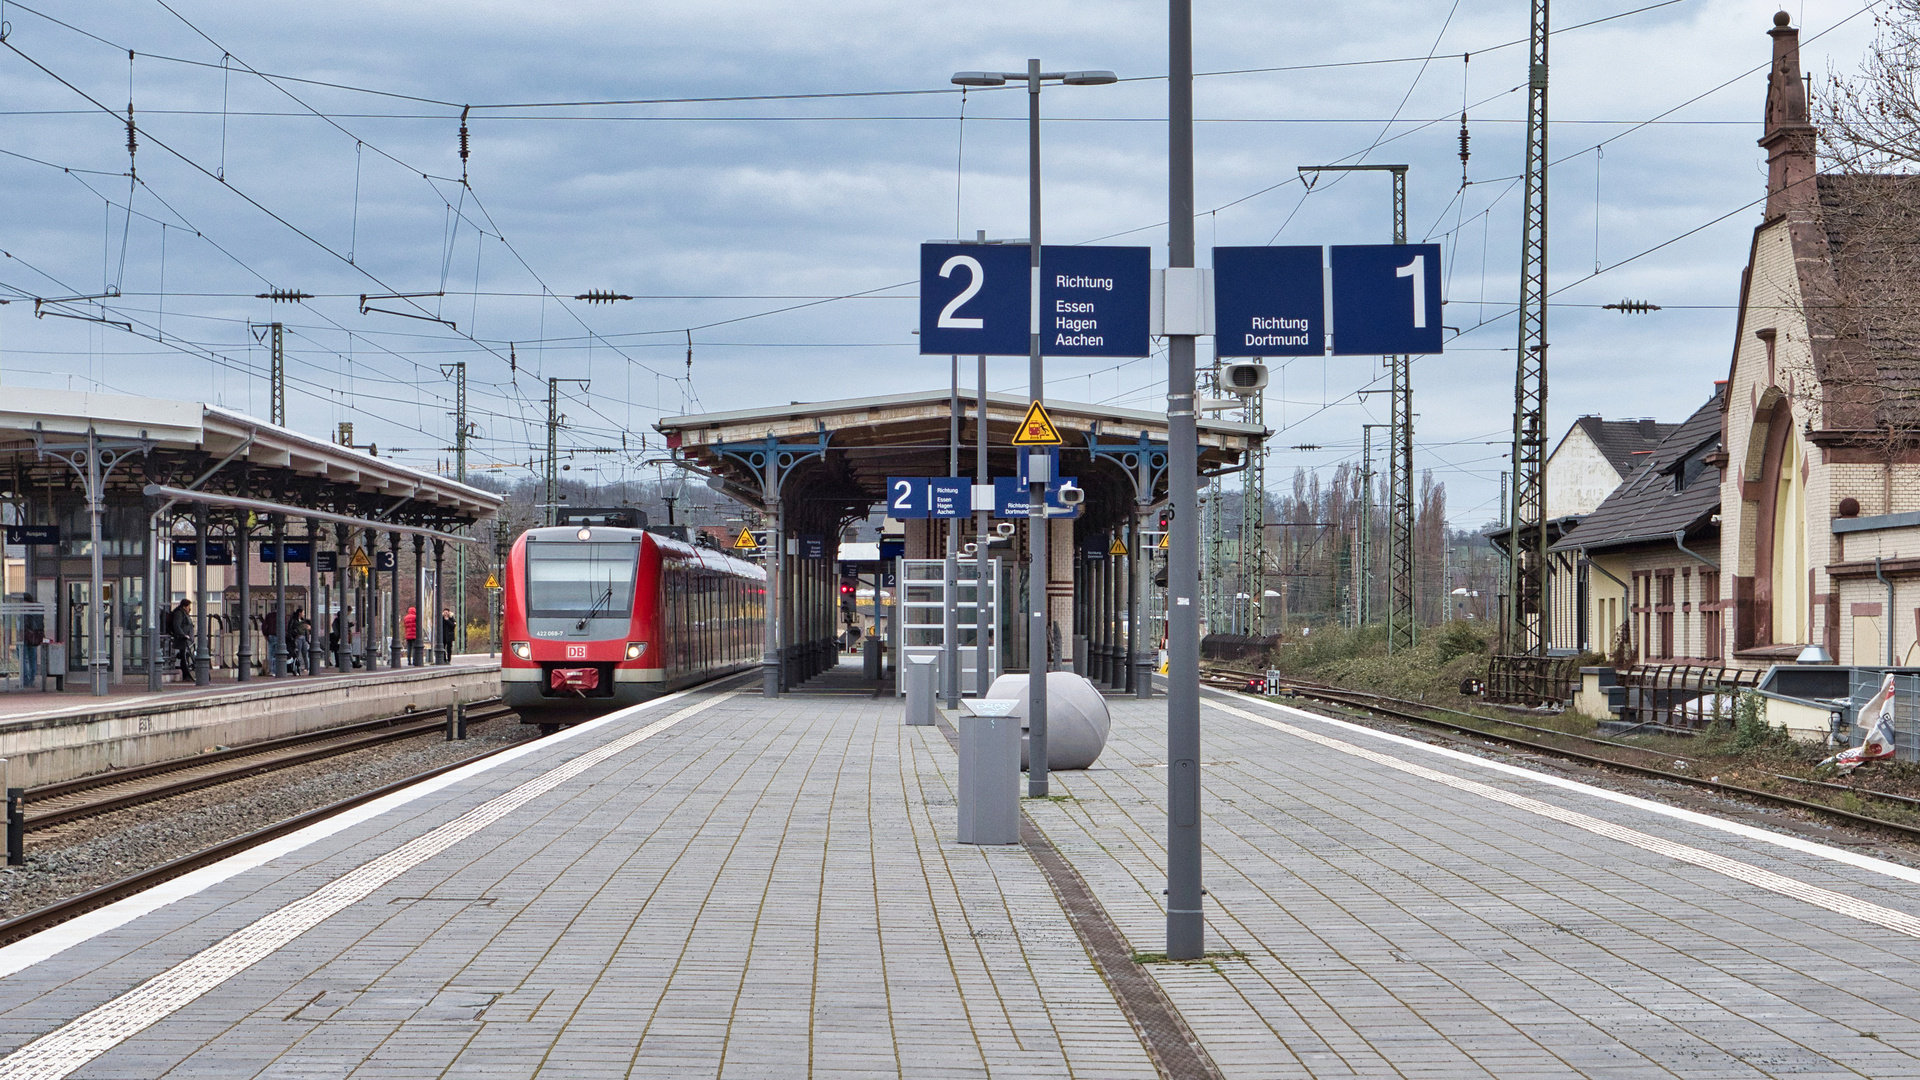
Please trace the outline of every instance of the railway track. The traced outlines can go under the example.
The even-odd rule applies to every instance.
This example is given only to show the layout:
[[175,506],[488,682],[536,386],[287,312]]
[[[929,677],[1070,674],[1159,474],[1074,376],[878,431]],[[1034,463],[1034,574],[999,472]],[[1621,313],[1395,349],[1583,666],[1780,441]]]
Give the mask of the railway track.
[[0,923],[0,945],[6,945],[272,840],[420,782],[516,747],[509,745],[419,773],[209,846],[193,853]]
[[[1509,720],[1375,694],[1297,680],[1284,680],[1268,691],[1280,697],[1303,698],[1413,725],[1494,743],[1524,751],[1701,789],[1782,809],[1791,809],[1893,833],[1905,840],[1920,843],[1920,828],[1808,799],[1629,761],[1597,752],[1587,752],[1527,737],[1535,735],[1621,752],[1643,754],[1677,762],[1687,759],[1621,743],[1588,737]],[[1782,781],[1817,791],[1832,791],[1900,810],[1920,810],[1920,799],[1844,784],[1776,773],[1765,774]],[[1208,684],[1220,689],[1243,689],[1254,674],[1217,669],[1202,676]],[[1477,725],[1499,725],[1516,733],[1508,734]],[[1446,715],[1461,717],[1463,723],[1444,719]]]
[[[35,832],[94,816],[388,743],[444,731],[448,708],[419,711],[172,760],[30,788],[26,793],[26,831]],[[496,698],[469,704],[467,718],[470,725],[513,714]]]

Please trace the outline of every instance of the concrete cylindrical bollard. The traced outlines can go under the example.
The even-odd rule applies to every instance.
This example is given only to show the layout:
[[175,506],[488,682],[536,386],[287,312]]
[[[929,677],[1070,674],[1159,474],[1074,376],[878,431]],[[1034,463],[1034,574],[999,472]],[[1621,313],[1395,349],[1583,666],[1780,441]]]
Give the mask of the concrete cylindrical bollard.
[[1013,844],[1019,842],[1019,814],[1021,719],[1011,714],[1017,701],[969,699],[963,703],[969,713],[959,717],[959,777],[958,842],[970,844]]
[[934,655],[908,655],[904,677],[906,681],[906,726],[934,726],[936,722],[935,698],[939,669],[939,657]]

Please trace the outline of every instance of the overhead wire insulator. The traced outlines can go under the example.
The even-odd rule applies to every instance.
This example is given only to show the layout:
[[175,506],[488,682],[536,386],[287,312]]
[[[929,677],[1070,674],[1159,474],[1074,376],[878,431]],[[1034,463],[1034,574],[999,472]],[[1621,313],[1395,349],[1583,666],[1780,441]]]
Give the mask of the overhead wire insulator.
[[462,180],[464,184],[469,176],[467,169],[470,149],[469,138],[469,130],[467,122],[470,106],[463,106],[458,136],[458,151],[462,166]]
[[313,294],[308,294],[296,289],[275,289],[265,293],[256,294],[256,298],[267,299],[272,302],[300,302],[306,299],[313,298]]
[[1603,305],[1603,310],[1616,310],[1627,314],[1644,313],[1661,310],[1661,306],[1645,301],[1623,300],[1617,303]]
[[624,294],[618,294],[608,290],[590,290],[584,293],[575,295],[573,299],[585,301],[592,304],[633,300],[632,296]]
[[1458,138],[1459,142],[1459,157],[1462,168],[1462,188],[1469,184],[1468,175],[1468,164],[1470,156],[1470,134],[1468,126],[1467,114],[1463,111],[1461,115],[1461,124]]

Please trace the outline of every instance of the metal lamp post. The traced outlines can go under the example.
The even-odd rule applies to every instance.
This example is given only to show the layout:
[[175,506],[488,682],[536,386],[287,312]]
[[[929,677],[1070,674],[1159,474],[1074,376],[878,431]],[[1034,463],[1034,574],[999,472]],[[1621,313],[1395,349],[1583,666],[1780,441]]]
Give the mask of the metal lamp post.
[[[962,87],[998,87],[1016,80],[1026,82],[1029,95],[1030,401],[1040,404],[1044,397],[1044,370],[1041,352],[1039,300],[1041,263],[1040,94],[1045,82],[1058,82],[1067,85],[1103,85],[1118,82],[1112,71],[1042,72],[1039,59],[1030,59],[1024,72],[961,71],[954,74],[951,82]],[[1029,797],[1048,796],[1047,715],[1046,675],[1049,669],[1047,588],[1049,576],[1046,488],[1051,476],[1029,484],[1029,604],[1032,612],[1029,633]]]

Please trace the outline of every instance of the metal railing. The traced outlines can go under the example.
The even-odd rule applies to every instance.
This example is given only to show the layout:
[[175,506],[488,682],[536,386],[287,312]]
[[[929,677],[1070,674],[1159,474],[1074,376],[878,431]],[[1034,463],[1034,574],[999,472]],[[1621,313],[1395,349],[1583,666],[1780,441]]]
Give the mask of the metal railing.
[[1644,665],[1631,668],[1619,676],[1619,684],[1625,688],[1624,705],[1619,718],[1626,723],[1693,731],[1703,730],[1718,723],[1732,723],[1740,692],[1755,688],[1764,671],[1709,665]]
[[1578,656],[1542,656],[1530,654],[1495,654],[1490,657],[1485,689],[1486,700],[1498,703],[1525,705],[1566,705],[1578,689],[1579,669]]

